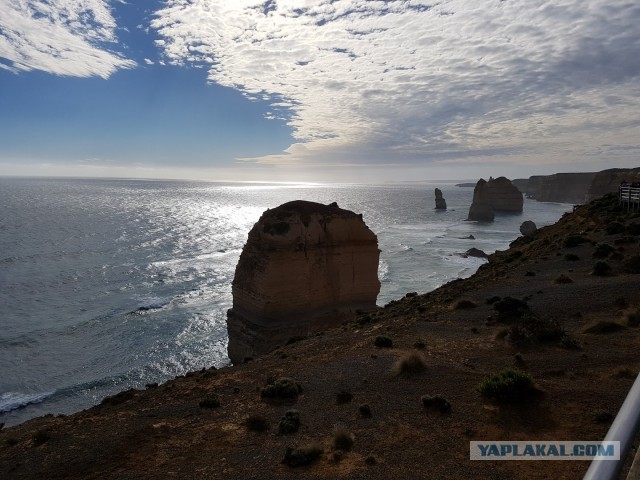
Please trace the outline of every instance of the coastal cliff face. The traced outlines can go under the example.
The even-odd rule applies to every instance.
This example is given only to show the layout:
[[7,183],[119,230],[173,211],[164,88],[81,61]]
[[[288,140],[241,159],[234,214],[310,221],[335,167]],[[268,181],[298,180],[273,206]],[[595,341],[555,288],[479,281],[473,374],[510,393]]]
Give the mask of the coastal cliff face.
[[529,198],[544,202],[550,202],[571,203],[580,204],[584,202],[588,191],[593,181],[597,174],[593,172],[585,173],[559,173],[551,175],[545,175],[533,176],[528,179],[520,179],[514,180],[514,184]]
[[619,169],[610,169],[599,172],[595,175],[590,185],[586,194],[586,200],[589,201],[603,196],[608,193],[617,192],[622,181],[625,181],[630,184],[640,182],[640,168],[628,169]]
[[233,308],[228,311],[229,356],[234,364],[267,352],[287,342],[292,337],[305,335],[340,324],[345,313],[356,309],[365,310],[375,308],[380,286],[377,274],[379,257],[377,237],[366,225],[361,216],[332,204],[328,206],[307,201],[294,201],[266,211],[252,229],[239,259],[232,286]]
[[493,221],[496,212],[501,212],[520,213],[523,209],[523,196],[516,186],[514,186],[510,180],[504,177],[500,177],[495,179],[491,178],[488,182],[483,179],[478,181],[474,190],[474,195],[472,204],[469,211],[468,219],[480,221]]

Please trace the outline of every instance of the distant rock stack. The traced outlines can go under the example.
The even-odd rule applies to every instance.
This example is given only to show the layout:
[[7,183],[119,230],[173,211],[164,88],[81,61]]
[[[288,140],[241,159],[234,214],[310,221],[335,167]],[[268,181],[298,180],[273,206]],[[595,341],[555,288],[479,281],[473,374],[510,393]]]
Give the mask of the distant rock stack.
[[523,209],[523,194],[512,184],[510,180],[504,177],[500,177],[496,179],[491,178],[488,182],[480,178],[475,187],[473,201],[469,211],[468,219],[472,220],[490,222],[494,220],[496,212],[521,213]]
[[446,201],[443,196],[442,192],[439,188],[435,188],[435,209],[440,210],[446,210],[447,208]]
[[250,231],[238,263],[232,285],[233,307],[228,311],[227,322],[229,336],[228,353],[232,362],[236,364],[273,350],[295,336],[302,336],[339,325],[347,312],[358,309],[367,310],[375,308],[380,286],[377,274],[379,257],[377,237],[365,224],[361,215],[339,208],[337,204],[325,205],[304,201],[294,201],[266,211]]

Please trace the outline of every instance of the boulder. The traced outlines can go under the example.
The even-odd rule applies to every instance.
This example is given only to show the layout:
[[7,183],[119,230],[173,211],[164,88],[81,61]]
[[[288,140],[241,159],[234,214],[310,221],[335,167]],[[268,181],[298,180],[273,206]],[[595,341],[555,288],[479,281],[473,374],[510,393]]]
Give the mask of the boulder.
[[231,361],[236,364],[270,351],[291,339],[339,325],[350,311],[375,309],[380,286],[377,274],[379,257],[377,237],[367,226],[360,215],[340,208],[336,204],[326,205],[304,201],[294,201],[266,211],[250,231],[236,268],[232,285],[233,305],[226,316],[229,337],[228,352]]
[[488,255],[483,251],[474,247],[470,249],[465,252],[464,256],[469,256],[479,258],[488,258]]
[[529,237],[535,234],[537,230],[537,226],[536,225],[533,221],[527,220],[521,224],[520,229],[521,234],[526,237]]
[[440,210],[446,210],[447,208],[446,202],[443,196],[442,192],[439,188],[435,188],[435,205],[436,203],[435,209]]

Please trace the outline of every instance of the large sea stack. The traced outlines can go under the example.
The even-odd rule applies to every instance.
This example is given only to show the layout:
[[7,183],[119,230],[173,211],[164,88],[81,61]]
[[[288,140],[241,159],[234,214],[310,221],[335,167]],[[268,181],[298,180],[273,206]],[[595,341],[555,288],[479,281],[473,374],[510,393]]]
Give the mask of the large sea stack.
[[346,313],[357,309],[366,310],[375,308],[380,286],[377,274],[379,257],[377,237],[365,224],[361,215],[339,208],[336,204],[326,205],[305,201],[294,201],[266,211],[250,231],[237,266],[232,286],[233,306],[228,312],[227,324],[229,337],[228,354],[234,364],[270,351],[283,344],[293,337],[302,336],[340,324]]
[[521,213],[523,209],[523,194],[505,177],[499,177],[495,179],[491,178],[488,182],[480,178],[475,187],[473,201],[469,211],[468,219],[472,220],[489,222],[494,220],[495,212]]

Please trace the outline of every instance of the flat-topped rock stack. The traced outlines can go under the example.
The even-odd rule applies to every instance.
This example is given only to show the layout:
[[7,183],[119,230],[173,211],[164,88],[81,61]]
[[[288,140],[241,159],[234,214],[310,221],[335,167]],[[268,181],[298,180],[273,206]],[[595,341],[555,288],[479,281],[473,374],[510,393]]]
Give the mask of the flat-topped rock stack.
[[523,211],[523,195],[511,181],[505,177],[499,177],[495,179],[491,178],[488,182],[480,178],[475,187],[473,201],[469,211],[468,219],[473,220],[490,222],[494,220],[495,212],[520,213]]
[[302,336],[338,325],[349,311],[375,309],[380,286],[377,274],[379,257],[377,237],[367,226],[359,214],[339,208],[336,204],[326,205],[305,201],[294,201],[266,211],[250,231],[237,266],[232,286],[233,306],[228,312],[227,320],[229,337],[228,354],[234,364],[270,351],[296,336]]

